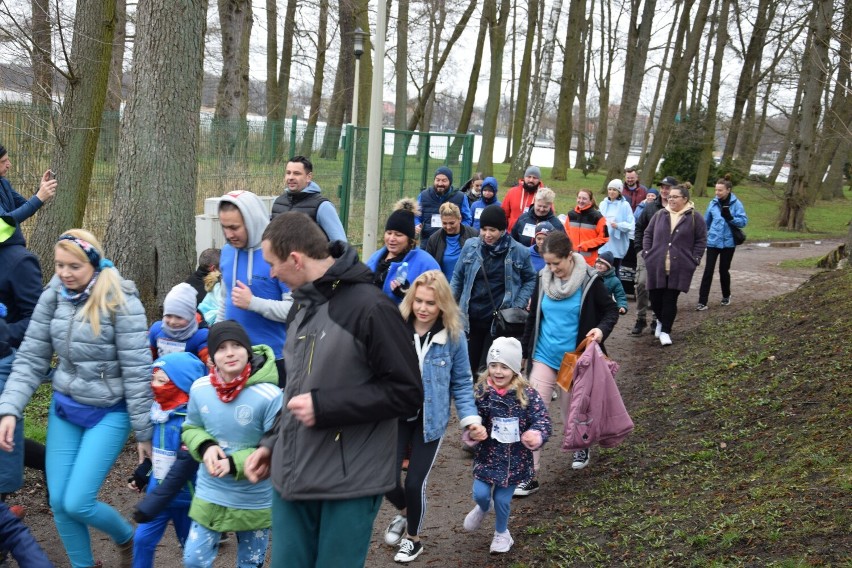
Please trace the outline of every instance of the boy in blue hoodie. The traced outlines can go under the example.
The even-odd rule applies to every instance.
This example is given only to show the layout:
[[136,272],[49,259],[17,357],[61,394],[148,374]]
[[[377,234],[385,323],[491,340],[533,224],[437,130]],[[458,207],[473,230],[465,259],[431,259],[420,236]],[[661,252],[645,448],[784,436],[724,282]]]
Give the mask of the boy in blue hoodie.
[[619,314],[622,315],[626,314],[628,309],[627,298],[623,286],[621,282],[615,273],[614,264],[614,254],[608,250],[599,254],[595,264],[595,268],[600,274],[609,292],[612,296],[618,307]]
[[[136,471],[129,484],[131,488],[141,491],[146,483],[148,496],[138,507],[134,519],[146,521],[138,525],[134,537],[134,568],[153,568],[155,551],[171,519],[179,542],[183,546],[187,538],[191,522],[189,513],[197,464],[184,452],[194,470],[176,495],[169,494],[166,498],[168,503],[163,503],[162,492],[157,489],[170,476],[177,474],[176,467],[182,447],[181,437],[182,427],[187,415],[188,394],[193,382],[207,374],[207,368],[198,357],[188,352],[177,352],[162,356],[154,362],[151,383],[154,399],[150,414],[153,425],[152,450],[152,460],[146,460]],[[152,519],[140,513],[152,507],[158,507],[159,511]]]
[[497,200],[498,184],[496,178],[488,176],[484,179],[480,191],[480,199],[474,202],[471,206],[471,214],[473,218],[473,229],[480,230],[480,217],[484,208],[494,204],[500,206],[501,202]]

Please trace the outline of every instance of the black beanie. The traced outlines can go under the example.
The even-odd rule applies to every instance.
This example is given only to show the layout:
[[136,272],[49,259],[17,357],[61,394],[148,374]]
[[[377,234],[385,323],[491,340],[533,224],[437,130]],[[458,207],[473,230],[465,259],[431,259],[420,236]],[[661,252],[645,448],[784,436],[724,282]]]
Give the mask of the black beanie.
[[211,358],[213,357],[223,342],[230,340],[234,341],[246,348],[249,353],[249,359],[251,359],[252,347],[251,342],[244,328],[238,322],[231,320],[219,322],[210,327],[207,341],[208,349]]
[[412,242],[415,238],[415,217],[412,211],[404,209],[398,209],[391,213],[387,220],[385,227],[385,231],[392,230],[405,234]]
[[480,216],[479,223],[481,227],[490,227],[498,229],[500,231],[505,231],[507,228],[507,222],[506,215],[501,206],[494,204],[484,208]]

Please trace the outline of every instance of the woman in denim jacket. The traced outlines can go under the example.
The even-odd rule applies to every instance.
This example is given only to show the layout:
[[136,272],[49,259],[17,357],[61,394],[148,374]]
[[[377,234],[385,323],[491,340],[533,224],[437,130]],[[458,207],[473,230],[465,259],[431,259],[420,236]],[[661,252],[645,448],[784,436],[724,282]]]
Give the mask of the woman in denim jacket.
[[466,241],[454,270],[451,286],[454,297],[459,305],[468,338],[468,347],[471,370],[475,376],[484,365],[484,360],[493,339],[493,321],[496,310],[507,308],[527,308],[535,285],[536,273],[530,259],[529,249],[516,242],[507,231],[507,221],[505,213],[501,207],[492,205],[485,208],[480,218],[480,237]]
[[[430,270],[417,277],[402,302],[400,310],[412,334],[418,356],[424,391],[424,406],[415,417],[399,421],[397,464],[397,486],[385,496],[400,512],[391,522],[385,533],[385,543],[392,545],[399,543],[399,551],[393,559],[398,562],[411,562],[423,551],[419,536],[425,514],[425,488],[428,476],[437,454],[450,417],[450,397],[454,400],[461,427],[473,433],[486,434],[473,397],[472,381],[461,319],[446,278],[440,270]],[[410,447],[410,459],[404,487],[400,482],[399,474],[403,460]]]

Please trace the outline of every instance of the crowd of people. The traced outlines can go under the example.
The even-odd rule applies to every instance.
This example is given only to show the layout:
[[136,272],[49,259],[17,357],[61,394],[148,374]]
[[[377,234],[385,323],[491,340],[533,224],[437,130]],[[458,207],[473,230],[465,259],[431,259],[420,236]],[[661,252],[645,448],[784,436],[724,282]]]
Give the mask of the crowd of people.
[[[272,566],[363,566],[379,508],[385,498],[398,512],[384,532],[384,542],[397,548],[394,561],[408,564],[425,552],[421,538],[427,506],[427,481],[450,424],[452,400],[464,445],[472,454],[472,510],[459,522],[466,531],[477,531],[492,508],[496,514],[490,552],[507,553],[514,543],[508,525],[512,499],[540,491],[541,448],[554,433],[549,409],[563,357],[586,341],[601,347],[628,307],[619,271],[635,262],[636,336],[651,322],[662,346],[671,345],[678,300],[708,251],[697,310],[706,310],[717,259],[724,307],[731,302],[730,266],[736,245],[731,231],[747,224],[745,209],[722,178],[704,217],[695,211],[688,186],[666,176],[657,191],[640,185],[635,169],[610,183],[599,206],[591,190],[579,190],[575,207],[562,217],[554,210],[555,192],[542,183],[540,169],[532,165],[500,201],[497,179],[477,174],[458,190],[446,165],[435,171],[434,183],[415,198],[401,200],[385,221],[382,247],[363,264],[348,241],[331,202],[323,196],[309,159],[297,155],[285,165],[285,189],[269,213],[254,193],[234,190],[221,197],[218,213],[227,244],[201,253],[197,269],[163,298],[161,317],[149,325],[136,286],[121,275],[94,234],[71,228],[57,237],[53,276],[44,288],[39,260],[27,248],[20,225],[57,192],[55,175],[45,171],[36,194],[27,201],[4,178],[12,163],[0,145],[0,257],[7,269],[0,277],[0,485],[3,500],[22,487],[26,448],[22,426],[24,408],[41,383],[51,381],[45,460],[49,502],[67,558],[74,568],[96,566],[89,529],[105,533],[115,545],[121,567],[153,567],[156,548],[171,520],[187,567],[212,567],[222,540],[235,534],[238,566],[263,566],[272,539]],[[128,480],[128,488],[144,494],[129,519],[97,495],[133,432],[140,464]],[[11,553],[23,568],[53,565],[21,523],[23,514],[0,502],[0,553]],[[572,468],[581,469],[591,463],[588,447],[573,451]]]

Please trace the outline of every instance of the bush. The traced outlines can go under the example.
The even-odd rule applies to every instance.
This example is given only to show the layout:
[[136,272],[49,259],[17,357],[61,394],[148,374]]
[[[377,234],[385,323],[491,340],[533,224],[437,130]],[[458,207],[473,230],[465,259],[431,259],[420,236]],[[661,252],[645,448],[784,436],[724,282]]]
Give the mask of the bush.
[[[679,180],[695,183],[696,174],[704,148],[703,144],[704,136],[704,113],[699,111],[697,118],[688,116],[683,118],[676,124],[663,156],[663,166],[659,173],[659,177],[668,176],[673,176]],[[714,183],[717,177],[715,162],[711,162],[708,178],[709,183]]]

